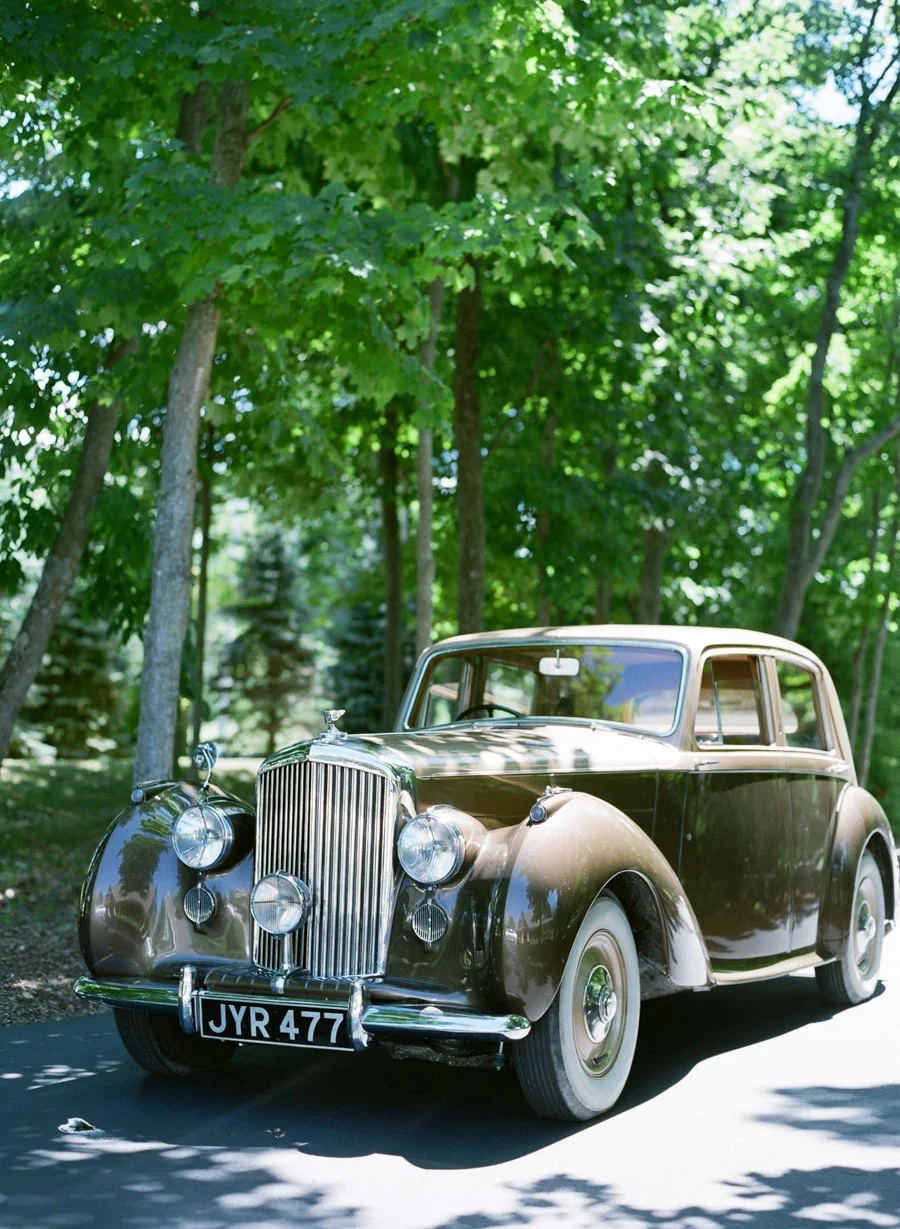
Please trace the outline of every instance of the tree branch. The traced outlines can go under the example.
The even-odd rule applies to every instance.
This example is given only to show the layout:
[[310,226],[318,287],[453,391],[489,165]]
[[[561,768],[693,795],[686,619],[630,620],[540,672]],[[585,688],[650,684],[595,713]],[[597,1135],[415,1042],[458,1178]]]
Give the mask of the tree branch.
[[878,15],[881,9],[881,0],[873,6],[869,21],[862,39],[858,58],[861,92],[861,99],[867,102],[875,88],[877,88],[877,83],[871,86],[867,84],[865,77],[865,68],[871,42]]
[[248,146],[253,142],[265,131],[280,118],[280,116],[292,107],[293,103],[293,97],[291,96],[282,99],[275,107],[268,117],[248,132],[247,137],[247,144]]
[[883,427],[871,435],[858,446],[846,452],[841,462],[832,492],[825,510],[819,535],[811,549],[808,562],[809,574],[813,575],[820,568],[833,541],[840,522],[843,508],[854,474],[863,462],[867,460],[885,445],[900,434],[900,412]]

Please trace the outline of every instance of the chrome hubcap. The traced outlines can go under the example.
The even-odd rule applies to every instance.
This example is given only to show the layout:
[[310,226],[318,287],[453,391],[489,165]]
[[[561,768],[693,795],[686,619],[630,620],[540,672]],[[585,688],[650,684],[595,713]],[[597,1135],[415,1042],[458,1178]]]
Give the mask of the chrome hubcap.
[[571,1021],[578,1058],[585,1071],[593,1077],[602,1076],[612,1067],[620,1050],[625,1026],[627,1002],[627,979],[624,959],[613,933],[601,929],[590,937],[580,953],[571,1004]]
[[858,968],[865,974],[871,962],[873,945],[877,932],[877,923],[870,898],[874,893],[871,883],[867,878],[860,883],[857,893],[855,944]]
[[595,1042],[602,1042],[607,1035],[618,1011],[618,997],[614,988],[609,970],[603,964],[597,964],[589,975],[585,987],[583,1008],[586,1031]]

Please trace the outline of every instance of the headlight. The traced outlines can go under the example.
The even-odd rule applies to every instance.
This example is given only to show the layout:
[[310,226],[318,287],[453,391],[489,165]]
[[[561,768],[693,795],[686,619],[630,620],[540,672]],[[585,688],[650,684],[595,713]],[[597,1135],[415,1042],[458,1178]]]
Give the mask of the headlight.
[[459,870],[463,863],[465,844],[459,825],[452,819],[434,810],[419,814],[403,828],[398,841],[398,855],[402,868],[415,882],[425,885],[436,885],[449,879]]
[[198,805],[187,808],[177,819],[173,828],[173,845],[178,858],[188,867],[198,870],[210,870],[224,860],[231,848],[234,836],[232,824],[228,818],[211,805]]
[[252,890],[250,906],[253,918],[262,929],[273,935],[286,935],[296,930],[304,922],[310,907],[310,893],[305,883],[295,877],[284,872],[277,872],[259,880]]

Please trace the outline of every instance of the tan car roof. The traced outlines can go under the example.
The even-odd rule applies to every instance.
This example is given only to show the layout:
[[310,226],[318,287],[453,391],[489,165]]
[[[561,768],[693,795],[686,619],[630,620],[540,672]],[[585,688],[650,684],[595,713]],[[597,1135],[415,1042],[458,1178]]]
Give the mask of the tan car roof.
[[789,651],[816,662],[818,658],[809,650],[795,642],[766,633],[744,629],[698,626],[666,625],[605,624],[522,628],[455,636],[444,640],[434,647],[442,650],[467,646],[534,642],[575,641],[591,639],[624,639],[636,641],[666,642],[682,646],[697,654],[710,647],[722,646]]

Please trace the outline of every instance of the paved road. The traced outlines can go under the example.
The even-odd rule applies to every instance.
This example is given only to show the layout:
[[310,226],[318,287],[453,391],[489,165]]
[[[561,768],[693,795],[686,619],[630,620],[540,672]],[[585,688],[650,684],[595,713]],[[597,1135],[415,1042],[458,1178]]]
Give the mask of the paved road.
[[[124,1057],[108,1015],[0,1031],[0,1226],[5,1229],[93,1226],[285,1229],[289,1226],[389,1226],[393,1229],[490,1229],[507,1225],[656,1226],[702,1229],[825,1224],[882,1229],[900,1226],[900,936],[888,940],[884,988],[869,1005],[835,1014],[820,1005],[812,978],[799,976],[758,986],[687,995],[647,1005],[636,1065],[625,1099],[614,1116],[578,1129],[531,1118],[512,1078],[490,1072],[459,1071],[375,1055],[315,1057],[289,1068],[278,1052],[245,1047],[226,1073],[212,1081],[170,1083],[145,1076]],[[99,1128],[93,1137],[63,1135],[57,1126],[76,1115]]]

